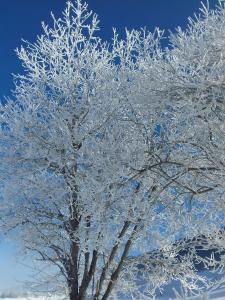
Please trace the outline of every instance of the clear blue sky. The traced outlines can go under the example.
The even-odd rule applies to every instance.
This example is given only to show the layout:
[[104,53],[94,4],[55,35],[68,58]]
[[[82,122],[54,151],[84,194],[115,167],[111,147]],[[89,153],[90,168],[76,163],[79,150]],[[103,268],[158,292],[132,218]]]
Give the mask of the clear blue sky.
[[[86,0],[92,10],[97,13],[100,19],[101,37],[108,40],[112,37],[112,27],[116,27],[121,35],[123,35],[125,26],[129,29],[133,28],[137,29],[145,26],[152,31],[156,26],[166,30],[173,30],[178,26],[185,28],[188,16],[193,16],[193,12],[198,12],[198,9],[201,5],[200,0],[108,0]],[[41,33],[41,20],[51,24],[50,11],[53,11],[56,16],[60,16],[60,13],[65,6],[66,0],[0,0],[0,7],[0,94],[1,98],[10,94],[10,90],[13,89],[12,77],[11,73],[21,73],[22,71],[20,64],[16,57],[14,49],[20,46],[22,38],[31,41],[35,41],[35,37]],[[17,263],[14,258],[15,254],[15,246],[11,243],[6,243],[0,237],[0,291],[6,288],[13,287],[18,284],[15,280],[22,280],[28,272],[23,266]],[[211,0],[209,4],[213,7],[217,1]]]

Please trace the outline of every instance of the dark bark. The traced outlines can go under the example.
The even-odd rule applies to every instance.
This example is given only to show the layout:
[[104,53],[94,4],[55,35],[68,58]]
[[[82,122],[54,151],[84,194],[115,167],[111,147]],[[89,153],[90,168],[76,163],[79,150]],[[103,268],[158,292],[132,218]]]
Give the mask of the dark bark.
[[80,300],[84,300],[85,298],[86,292],[95,272],[97,262],[98,254],[96,250],[94,250],[92,255],[92,259],[89,271],[88,272],[85,277],[84,276],[79,290],[78,299]]
[[70,252],[69,264],[68,273],[68,284],[70,300],[78,300],[79,284],[79,265],[78,267],[79,261],[79,241],[76,235],[76,233],[79,227],[79,222],[80,222],[77,209],[77,188],[75,184],[75,189],[72,196],[72,202],[69,209],[70,209],[70,218],[69,222],[70,230],[70,241],[71,239]]
[[68,282],[69,290],[70,300],[77,300],[78,298],[78,259],[79,247],[76,242],[72,242],[70,252],[70,256],[71,254],[70,260],[68,276]]
[[102,298],[100,299],[103,300],[107,300],[110,295],[115,284],[118,279],[119,275],[121,271],[126,258],[127,258],[132,242],[134,235],[136,232],[138,225],[135,225],[135,226],[132,233],[130,238],[127,241],[124,248],[122,255],[118,264],[116,268],[113,272],[111,276],[110,281]]
[[[98,300],[100,295],[101,290],[103,285],[104,279],[105,281],[106,274],[108,270],[110,265],[114,258],[117,252],[119,245],[119,243],[117,242],[112,249],[108,259],[103,268],[102,271],[99,281],[97,285],[96,292],[94,298],[94,300]],[[127,220],[124,224],[122,229],[119,235],[118,236],[118,240],[120,240],[125,234],[130,224],[129,220],[128,222]]]

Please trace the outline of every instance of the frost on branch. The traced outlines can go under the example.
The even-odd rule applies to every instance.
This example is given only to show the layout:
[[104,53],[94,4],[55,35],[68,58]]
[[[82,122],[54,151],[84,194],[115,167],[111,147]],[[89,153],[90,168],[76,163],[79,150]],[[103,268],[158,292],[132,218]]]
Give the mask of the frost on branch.
[[[1,155],[0,173],[2,202],[1,211],[1,226],[5,232],[13,234],[27,251],[32,253],[37,260],[55,267],[59,271],[60,277],[55,276],[66,288],[71,300],[90,298],[105,300],[119,291],[137,299],[152,299],[157,291],[172,279],[180,281],[185,288],[194,292],[210,286],[208,281],[197,272],[200,265],[213,271],[224,270],[223,260],[218,260],[224,252],[224,60],[225,9],[222,5],[217,11],[210,11],[203,7],[201,17],[190,21],[188,30],[184,32],[180,29],[171,38],[171,49],[162,50],[159,44],[164,33],[157,28],[153,34],[144,30],[126,32],[126,39],[121,41],[115,30],[112,44],[105,43],[97,36],[98,18],[78,0],[68,3],[61,19],[53,18],[53,27],[43,24],[43,33],[34,44],[26,43],[17,53],[25,70],[24,75],[15,76],[16,87],[12,97],[0,107],[1,131],[0,151]],[[213,252],[212,256],[202,255],[200,250]]]

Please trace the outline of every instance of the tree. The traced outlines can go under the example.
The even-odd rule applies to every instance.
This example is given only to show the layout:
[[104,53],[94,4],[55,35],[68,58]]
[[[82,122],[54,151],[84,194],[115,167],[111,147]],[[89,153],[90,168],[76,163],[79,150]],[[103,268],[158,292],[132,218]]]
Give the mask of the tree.
[[[98,27],[97,16],[87,11],[87,5],[78,0],[73,3],[69,1],[61,19],[53,19],[52,29],[43,23],[44,34],[33,44],[29,44],[16,51],[26,73],[15,77],[15,90],[12,98],[1,104],[1,192],[2,196],[1,219],[2,227],[5,232],[15,234],[25,249],[33,254],[36,259],[57,267],[60,279],[65,285],[71,300],[85,299],[104,300],[112,296],[118,297],[118,291],[140,299],[149,299],[154,296],[156,290],[172,279],[179,280],[190,290],[199,290],[199,283],[208,285],[206,279],[197,273],[195,267],[196,261],[201,262],[206,266],[224,267],[217,259],[200,257],[196,248],[224,250],[222,225],[224,212],[223,201],[223,163],[224,149],[221,137],[223,130],[223,45],[220,38],[224,33],[223,25],[225,21],[223,5],[216,11],[210,12],[205,8],[201,17],[195,21],[190,21],[190,29],[186,32],[179,30],[171,39],[172,49],[161,50],[160,43],[163,33],[157,28],[153,34],[145,30],[126,32],[126,40],[120,40],[115,30],[112,44],[104,43],[96,34]],[[208,242],[203,244],[193,237],[203,235]]]

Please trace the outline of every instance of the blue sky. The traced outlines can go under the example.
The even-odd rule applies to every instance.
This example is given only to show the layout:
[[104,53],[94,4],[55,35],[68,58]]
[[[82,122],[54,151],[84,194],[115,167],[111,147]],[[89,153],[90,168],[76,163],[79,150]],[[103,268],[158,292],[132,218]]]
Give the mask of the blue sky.
[[[90,9],[97,13],[99,17],[101,30],[99,34],[104,39],[110,40],[112,36],[112,27],[116,27],[119,33],[123,36],[125,26],[129,29],[134,28],[147,27],[152,32],[156,26],[162,29],[174,31],[177,26],[186,27],[188,16],[193,16],[193,12],[198,12],[198,8],[202,5],[200,0],[107,0],[87,0]],[[12,77],[12,73],[16,74],[23,72],[20,63],[17,59],[14,49],[21,45],[21,38],[30,41],[35,41],[36,36],[41,34],[41,20],[51,24],[50,11],[53,11],[56,16],[60,16],[60,13],[65,6],[66,0],[1,0],[0,3],[0,66],[0,93],[1,99],[5,96],[10,95],[10,90],[13,89]],[[0,236],[0,291],[20,284],[20,281],[24,279],[30,271],[15,259],[15,247],[13,243],[6,242]],[[213,7],[217,1],[211,0],[209,4]]]

